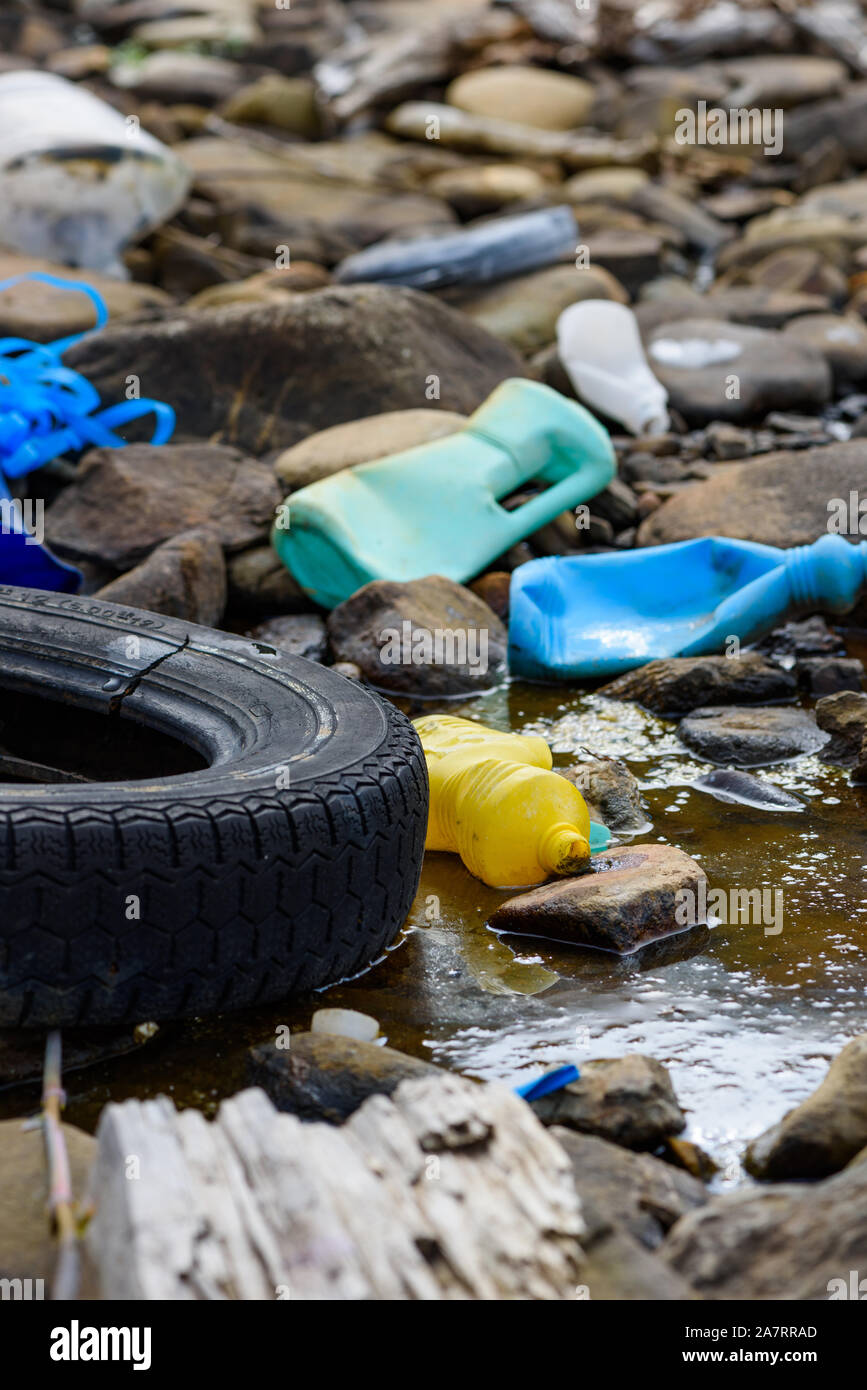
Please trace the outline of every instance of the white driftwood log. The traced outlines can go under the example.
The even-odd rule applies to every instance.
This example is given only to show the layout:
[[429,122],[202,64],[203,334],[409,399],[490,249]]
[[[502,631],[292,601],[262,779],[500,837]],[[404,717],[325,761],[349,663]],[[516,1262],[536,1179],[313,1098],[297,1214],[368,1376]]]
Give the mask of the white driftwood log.
[[523,1101],[501,1086],[478,1086],[454,1076],[405,1080],[391,1098],[373,1096],[340,1128],[280,1114],[261,1089],[249,1089],[223,1103],[213,1123],[194,1110],[177,1112],[169,1099],[107,1105],[100,1120],[94,1188],[97,1204],[88,1239],[106,1299],[556,1299],[573,1297],[580,1270],[583,1226],[569,1159]]

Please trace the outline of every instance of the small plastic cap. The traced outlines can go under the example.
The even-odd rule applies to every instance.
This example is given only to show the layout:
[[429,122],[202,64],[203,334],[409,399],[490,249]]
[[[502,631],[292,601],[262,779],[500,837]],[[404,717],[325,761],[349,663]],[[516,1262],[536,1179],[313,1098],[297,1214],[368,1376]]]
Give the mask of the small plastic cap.
[[566,876],[583,872],[590,864],[590,848],[587,840],[576,827],[562,824],[553,828],[546,836],[540,848],[540,862],[544,868],[551,872]]

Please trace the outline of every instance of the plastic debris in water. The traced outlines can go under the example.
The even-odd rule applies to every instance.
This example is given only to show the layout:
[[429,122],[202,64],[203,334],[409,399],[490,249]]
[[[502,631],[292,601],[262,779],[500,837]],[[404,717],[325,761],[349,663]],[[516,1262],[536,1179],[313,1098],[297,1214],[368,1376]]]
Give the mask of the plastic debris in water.
[[742,346],[732,340],[721,338],[711,340],[695,338],[681,340],[665,338],[656,339],[651,345],[649,351],[652,358],[668,368],[700,369],[729,362],[741,355]]
[[805,809],[805,803],[788,791],[775,783],[765,781],[752,774],[737,769],[723,768],[714,770],[695,779],[691,786],[708,793],[720,801],[748,806],[757,809],[776,811],[793,811],[800,812]]
[[573,211],[565,205],[523,214],[496,218],[473,227],[405,240],[388,239],[347,257],[335,270],[335,279],[340,283],[368,281],[428,289],[437,286],[480,283],[503,279],[557,262],[574,253],[579,234]]
[[[547,386],[523,378],[502,382],[457,433],[332,475],[291,494],[291,526],[275,525],[271,538],[278,554],[305,592],[323,607],[332,608],[375,579],[409,582],[435,573],[463,583],[527,535],[605,488],[615,474],[616,461],[609,435],[587,410]],[[549,486],[509,511],[498,502],[534,479]]]
[[[77,452],[91,445],[123,447],[126,442],[115,429],[150,413],[155,420],[151,444],[163,444],[172,436],[175,420],[173,409],[166,404],[141,397],[101,409],[99,395],[90,382],[63,364],[62,353],[86,335],[80,332],[45,345],[17,337],[0,338],[0,581],[16,585],[66,591],[76,591],[82,578],[78,570],[61,562],[42,546],[40,537],[25,524],[29,505],[12,498],[8,481],[18,479],[67,453]],[[85,293],[95,307],[97,329],[107,321],[108,313],[102,297],[88,284],[40,272],[32,272],[0,281],[0,291],[26,281],[38,281],[64,291]]]
[[[506,763],[521,763],[547,771],[553,769],[553,757],[549,745],[541,737],[499,731],[475,721],[444,715],[432,715],[415,719],[413,723],[422,744],[429,770],[445,758],[458,752],[466,759],[496,759]],[[590,853],[594,854],[609,847],[612,835],[607,827],[591,821],[589,837]],[[432,807],[426,842],[426,849],[448,849],[454,847],[449,843],[438,843],[435,815]]]
[[579,1070],[575,1065],[567,1064],[546,1073],[532,1081],[514,1088],[515,1093],[530,1102],[562,1088],[581,1078]]
[[810,545],[787,549],[722,537],[710,537],[623,552],[532,560],[513,571],[510,589],[509,665],[514,674],[537,679],[611,677],[657,658],[718,653],[734,635],[744,644],[757,638],[796,612],[847,612],[867,586],[867,542],[851,545],[839,535],[826,534]]
[[53,74],[37,71],[14,71],[0,75],[0,239],[4,246],[53,261],[127,276],[119,254],[130,239],[141,236],[174,214],[185,200],[192,175],[175,153],[141,128],[138,116],[126,117],[80,85]]
[[379,1025],[376,1019],[359,1011],[340,1008],[323,1008],[313,1014],[311,1025],[311,1033],[346,1037],[360,1041],[370,1042],[376,1039],[379,1033]]
[[635,435],[666,433],[670,423],[667,408],[667,391],[650,369],[645,356],[635,315],[627,306],[608,300],[586,300],[570,305],[560,315],[556,324],[559,357],[576,391],[587,405],[622,423]]

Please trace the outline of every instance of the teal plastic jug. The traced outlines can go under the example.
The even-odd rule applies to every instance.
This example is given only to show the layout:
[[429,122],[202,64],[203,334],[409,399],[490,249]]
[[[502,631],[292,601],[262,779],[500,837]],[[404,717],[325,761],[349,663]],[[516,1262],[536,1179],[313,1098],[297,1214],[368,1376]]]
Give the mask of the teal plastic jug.
[[750,642],[792,614],[814,611],[846,612],[867,588],[867,543],[851,544],[838,535],[826,534],[811,545],[785,549],[735,539],[712,537],[623,552],[535,560],[520,566],[513,572],[510,591],[509,662],[512,673],[539,680],[611,677],[657,658],[704,655],[722,651],[731,637]]
[[[598,494],[614,476],[616,462],[609,435],[587,410],[547,386],[519,378],[502,383],[456,434],[338,473],[293,493],[272,534],[275,550],[302,588],[322,607],[333,608],[373,579],[406,581],[437,573],[462,583],[484,569],[494,558],[562,512]],[[499,501],[533,479],[550,485],[510,512]]]

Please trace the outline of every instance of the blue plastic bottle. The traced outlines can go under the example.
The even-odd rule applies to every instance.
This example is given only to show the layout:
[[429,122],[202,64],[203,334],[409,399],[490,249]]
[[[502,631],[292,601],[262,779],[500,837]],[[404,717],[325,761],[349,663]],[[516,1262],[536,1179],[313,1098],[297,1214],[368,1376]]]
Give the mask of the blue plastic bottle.
[[512,575],[510,602],[510,667],[513,674],[540,680],[611,677],[657,658],[708,654],[721,651],[730,637],[751,642],[793,613],[817,611],[846,612],[867,586],[867,541],[853,546],[841,536],[828,534],[810,545],[786,550],[746,541],[715,537],[622,552],[534,560],[517,568]]

